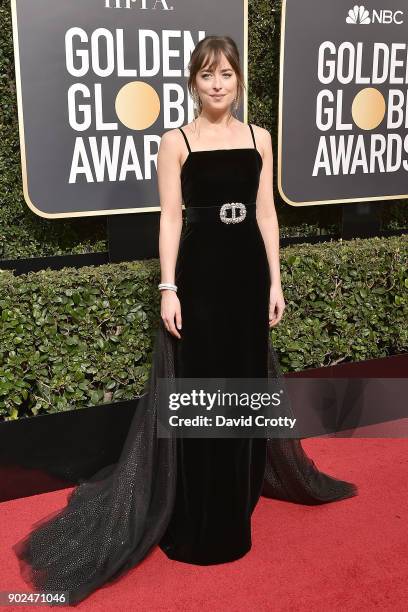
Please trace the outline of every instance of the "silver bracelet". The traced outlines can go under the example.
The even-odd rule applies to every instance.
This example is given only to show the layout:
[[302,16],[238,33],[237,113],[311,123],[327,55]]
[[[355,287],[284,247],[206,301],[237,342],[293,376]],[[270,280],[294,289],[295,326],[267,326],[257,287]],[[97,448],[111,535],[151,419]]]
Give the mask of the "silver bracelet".
[[168,289],[172,290],[176,292],[177,292],[177,287],[175,284],[169,283],[159,283],[158,288],[160,289],[158,290]]

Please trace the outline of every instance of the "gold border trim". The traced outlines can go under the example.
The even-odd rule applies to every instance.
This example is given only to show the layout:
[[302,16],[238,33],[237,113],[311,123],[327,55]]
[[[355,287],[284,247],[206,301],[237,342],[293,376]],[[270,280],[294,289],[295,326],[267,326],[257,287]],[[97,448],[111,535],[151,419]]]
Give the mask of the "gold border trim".
[[[114,209],[91,211],[84,211],[52,214],[44,212],[33,203],[29,195],[27,169],[26,156],[22,93],[18,27],[17,0],[11,0],[12,27],[16,84],[19,134],[21,166],[23,190],[24,199],[29,208],[37,215],[44,218],[67,218],[121,214],[152,212],[161,211],[161,206],[154,205],[136,208]],[[248,86],[247,71],[248,53],[248,0],[243,0],[244,36],[244,79],[247,88]],[[244,91],[244,121],[247,122],[248,110],[248,101],[247,90]]]
[[315,200],[299,202],[293,201],[285,195],[282,186],[282,110],[283,88],[283,75],[284,53],[285,30],[286,20],[286,8],[287,0],[282,0],[281,25],[280,56],[279,101],[279,113],[278,136],[278,188],[282,199],[290,205],[296,207],[320,205],[324,204],[353,202],[360,202],[390,200],[408,198],[408,194],[376,196],[361,198],[353,198],[329,200]]
[[243,66],[244,70],[244,80],[245,84],[244,99],[244,110],[243,108],[244,116],[244,123],[248,123],[248,0],[244,0],[243,12],[244,38],[243,44],[244,58]]

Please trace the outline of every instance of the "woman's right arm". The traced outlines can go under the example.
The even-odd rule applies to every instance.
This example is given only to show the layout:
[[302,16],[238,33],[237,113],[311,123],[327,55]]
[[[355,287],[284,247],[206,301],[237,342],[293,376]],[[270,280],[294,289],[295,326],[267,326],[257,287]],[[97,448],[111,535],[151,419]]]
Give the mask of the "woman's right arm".
[[[161,212],[160,217],[159,250],[161,273],[161,282],[175,283],[175,271],[182,227],[182,198],[180,178],[180,171],[181,161],[178,152],[180,145],[177,130],[171,130],[162,135],[158,153],[157,162],[158,183]],[[161,316],[167,330],[180,340],[181,336],[178,330],[182,327],[181,306],[176,292],[170,289],[161,290]]]

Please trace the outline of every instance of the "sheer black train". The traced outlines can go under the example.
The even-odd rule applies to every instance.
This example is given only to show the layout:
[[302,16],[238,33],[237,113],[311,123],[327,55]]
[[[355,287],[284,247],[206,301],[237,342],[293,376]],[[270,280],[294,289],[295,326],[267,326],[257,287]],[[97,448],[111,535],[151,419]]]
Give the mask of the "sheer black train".
[[[174,379],[174,343],[179,341],[169,334],[161,322],[156,336],[151,370],[145,392],[139,400],[123,450],[117,463],[104,468],[87,481],[82,482],[69,494],[67,506],[36,523],[33,530],[13,547],[19,559],[22,576],[35,591],[69,592],[69,604],[74,606],[99,587],[117,580],[127,571],[141,562],[152,548],[160,542],[172,512],[176,487],[176,438],[157,438],[158,378]],[[329,476],[319,471],[314,462],[304,452],[299,439],[267,439],[267,459],[262,496],[305,504],[318,504],[338,500],[356,495],[356,485]],[[282,376],[274,349],[269,342],[269,376]]]

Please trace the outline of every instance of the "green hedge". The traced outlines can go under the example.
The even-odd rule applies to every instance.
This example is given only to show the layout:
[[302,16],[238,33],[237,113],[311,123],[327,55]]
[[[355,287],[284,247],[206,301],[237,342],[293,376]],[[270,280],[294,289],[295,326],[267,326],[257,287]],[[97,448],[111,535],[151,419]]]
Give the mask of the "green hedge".
[[[51,413],[132,398],[141,393],[149,372],[154,338],[160,318],[160,295],[156,287],[160,277],[159,260],[153,260],[53,271],[49,270],[17,276],[9,271],[0,272],[0,418],[8,420],[43,413]],[[284,372],[379,357],[406,352],[408,348],[408,236],[291,246],[281,250],[282,281],[287,308],[280,324],[270,332]]]
[[[0,146],[0,260],[63,254],[107,251],[106,216],[68,219],[46,219],[38,216],[30,210],[24,201],[22,190],[13,46],[11,20],[10,0],[0,0],[0,27],[2,34],[0,42],[0,120],[2,135]],[[266,0],[249,0],[248,108],[250,121],[266,128],[272,133],[274,141],[275,182],[274,191],[283,236],[324,234],[340,231],[342,205],[315,206],[296,208],[282,202],[276,185],[277,175],[277,114],[278,104],[281,1],[273,2]],[[408,227],[408,209],[405,201],[385,202],[383,217],[383,228]]]

